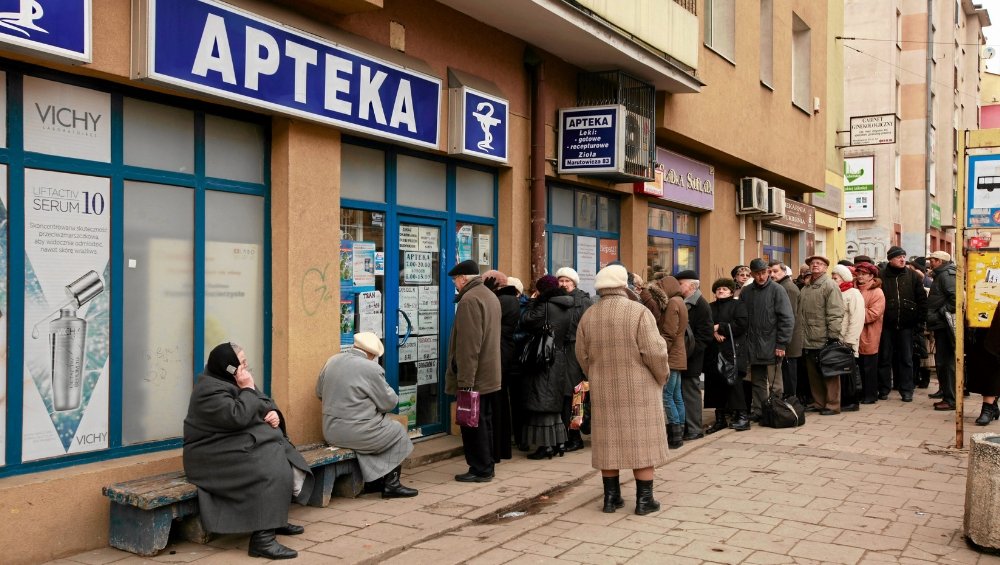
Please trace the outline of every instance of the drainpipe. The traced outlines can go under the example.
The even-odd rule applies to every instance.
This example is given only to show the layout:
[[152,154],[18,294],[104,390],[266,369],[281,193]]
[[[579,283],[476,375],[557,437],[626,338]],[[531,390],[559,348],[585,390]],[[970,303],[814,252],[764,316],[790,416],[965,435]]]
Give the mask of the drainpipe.
[[927,0],[926,83],[925,165],[925,251],[924,256],[928,256],[931,252],[930,246],[931,236],[931,209],[932,197],[931,193],[932,173],[931,162],[932,158],[933,134],[932,122],[933,114],[932,100],[933,66],[934,55],[933,44],[933,0]]
[[529,76],[531,88],[530,170],[531,258],[531,279],[527,287],[544,275],[546,270],[546,253],[545,234],[546,212],[545,159],[545,119],[546,115],[544,96],[544,65],[540,56],[530,48],[525,51],[524,61],[529,70]]

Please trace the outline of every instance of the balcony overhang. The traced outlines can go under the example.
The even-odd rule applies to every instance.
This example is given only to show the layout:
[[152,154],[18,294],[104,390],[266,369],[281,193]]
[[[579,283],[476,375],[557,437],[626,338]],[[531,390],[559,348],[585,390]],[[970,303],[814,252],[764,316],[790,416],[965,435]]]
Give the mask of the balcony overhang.
[[562,0],[507,0],[500,2],[477,0],[437,0],[442,4],[450,7],[488,25],[525,41],[587,71],[623,70],[654,85],[656,89],[673,93],[697,93],[704,84],[680,65],[633,39],[613,26],[594,17]]

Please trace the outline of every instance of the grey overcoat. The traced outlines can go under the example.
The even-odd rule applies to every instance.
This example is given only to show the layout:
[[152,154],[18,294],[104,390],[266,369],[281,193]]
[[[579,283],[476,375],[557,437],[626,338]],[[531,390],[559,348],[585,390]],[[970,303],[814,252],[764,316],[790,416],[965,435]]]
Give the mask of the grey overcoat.
[[198,499],[201,521],[207,531],[217,533],[242,533],[284,527],[288,522],[288,509],[292,494],[292,465],[306,473],[307,479],[296,501],[303,502],[309,498],[313,484],[310,468],[301,455],[287,439],[281,428],[273,428],[262,419],[268,412],[277,408],[274,402],[261,392],[253,389],[241,389],[234,384],[203,373],[199,378],[193,389],[184,426],[183,462],[187,480],[198,487]]
[[351,348],[330,358],[321,372],[316,387],[316,394],[322,401],[324,439],[330,444],[354,450],[365,481],[370,482],[377,480],[402,463],[413,450],[413,446],[404,427],[386,415],[398,405],[398,396],[386,382],[383,368],[377,363],[368,359],[362,351]]

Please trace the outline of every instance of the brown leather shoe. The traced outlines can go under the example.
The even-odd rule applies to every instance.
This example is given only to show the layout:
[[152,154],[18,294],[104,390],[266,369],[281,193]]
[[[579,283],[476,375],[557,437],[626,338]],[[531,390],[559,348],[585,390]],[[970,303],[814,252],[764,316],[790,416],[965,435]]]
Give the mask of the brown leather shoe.
[[955,405],[950,403],[946,401],[941,401],[933,404],[934,410],[939,411],[953,411],[956,409]]

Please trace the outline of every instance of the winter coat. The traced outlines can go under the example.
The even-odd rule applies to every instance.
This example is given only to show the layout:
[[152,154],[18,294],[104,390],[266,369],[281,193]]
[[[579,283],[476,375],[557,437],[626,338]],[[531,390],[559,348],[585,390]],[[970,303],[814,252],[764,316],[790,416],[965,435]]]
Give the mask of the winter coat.
[[787,291],[779,284],[769,280],[762,286],[755,282],[744,288],[739,301],[745,304],[748,318],[748,327],[746,341],[746,357],[748,365],[771,365],[776,363],[775,349],[783,349],[787,352],[794,333],[795,322]]
[[[748,317],[745,301],[731,297],[724,299],[718,299],[710,304],[714,323],[719,325],[717,333],[725,337],[723,342],[713,341],[705,351],[705,395],[704,400],[706,408],[727,408],[730,389],[725,377],[718,369],[718,358],[721,354],[729,360],[735,360],[738,370],[743,373],[747,372],[745,339],[748,323]],[[733,341],[729,341],[731,332]],[[740,382],[735,386],[743,386]]]
[[883,291],[886,301],[883,331],[903,329],[913,329],[924,324],[927,319],[927,295],[919,275],[908,268],[897,269],[888,264],[881,274]]
[[585,373],[589,376],[592,413],[592,467],[599,469],[634,469],[662,465],[668,460],[662,392],[669,373],[666,344],[658,331],[652,314],[639,303],[630,300],[623,289],[607,289],[599,291],[601,299],[585,313],[578,326],[576,346],[577,357]]
[[986,396],[1000,396],[1000,303],[998,303],[994,311],[990,327],[985,330],[976,330],[973,335],[973,341],[969,345],[966,369],[968,391]]
[[573,388],[579,381],[579,375],[571,375],[570,372],[575,364],[571,365],[567,358],[574,353],[567,348],[572,346],[569,340],[569,329],[572,325],[572,309],[575,301],[561,287],[544,292],[530,302],[521,320],[521,329],[534,336],[542,332],[546,324],[550,327],[554,338],[554,361],[550,367],[530,369],[525,367],[526,392],[525,409],[533,412],[552,413],[561,412],[563,405],[563,396],[573,395]]
[[273,428],[262,419],[266,414],[277,408],[274,402],[260,391],[244,388],[207,374],[202,374],[194,386],[183,428],[183,464],[187,480],[198,488],[198,501],[201,523],[206,531],[216,533],[242,533],[283,527],[288,523],[288,510],[293,481],[292,466],[307,474],[307,479],[297,500],[304,503],[309,497],[313,484],[311,468],[283,433],[284,417],[279,413],[283,427]]
[[852,287],[842,292],[842,296],[844,308],[843,320],[840,337],[841,341],[851,346],[856,356],[858,355],[860,337],[864,327],[865,321],[865,308],[864,299],[860,291],[856,288]]
[[363,351],[350,348],[330,358],[319,375],[316,387],[316,395],[322,401],[323,435],[327,443],[354,450],[365,481],[370,482],[377,480],[402,463],[413,450],[413,446],[404,427],[391,418],[385,417],[398,405],[398,396],[386,382],[384,370],[377,362],[369,360]]
[[678,281],[673,277],[668,276],[648,285],[639,298],[653,315],[660,333],[667,345],[669,366],[672,371],[684,371],[687,367],[687,356],[684,339],[684,335],[688,322],[688,312],[681,295]]
[[459,388],[471,388],[482,395],[495,392],[501,388],[501,311],[500,302],[493,292],[486,287],[480,277],[469,280],[456,299],[457,306],[449,340],[446,377],[446,394],[456,395]]
[[881,280],[874,277],[867,287],[859,289],[864,300],[865,310],[865,318],[864,327],[860,336],[858,352],[861,355],[873,355],[878,353],[883,325],[883,318],[885,307],[885,298],[881,288]]
[[514,341],[521,315],[521,307],[516,288],[511,286],[499,288],[496,293],[501,309],[501,359],[502,383],[506,386],[510,379],[517,376],[520,370],[517,349]]
[[571,378],[575,378],[574,386],[581,380],[586,379],[586,376],[580,367],[575,355],[575,345],[576,333],[580,319],[588,308],[593,305],[594,301],[588,293],[576,287],[570,294],[574,301],[572,312],[572,321],[567,334],[567,360],[570,366],[569,371]]
[[956,313],[956,265],[950,261],[943,264],[934,270],[934,278],[927,301],[927,329],[932,330],[951,329],[941,310],[943,307],[950,313]]
[[803,333],[803,329],[797,321],[798,307],[798,302],[800,294],[800,289],[790,277],[786,276],[777,282],[786,290],[791,306],[794,320],[796,320],[793,330],[792,338],[787,347],[786,352],[786,357],[791,358],[798,358],[802,356]]
[[839,287],[827,273],[823,273],[801,289],[797,322],[803,326],[803,348],[808,349],[820,349],[830,341],[840,339],[842,330],[844,314],[844,301]]
[[714,340],[713,324],[709,303],[705,300],[700,291],[696,291],[693,295],[684,300],[688,313],[688,324],[693,333],[695,344],[692,352],[687,355],[687,367],[682,373],[683,378],[699,378],[704,369],[705,350]]

